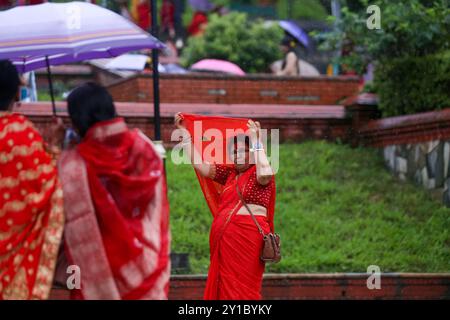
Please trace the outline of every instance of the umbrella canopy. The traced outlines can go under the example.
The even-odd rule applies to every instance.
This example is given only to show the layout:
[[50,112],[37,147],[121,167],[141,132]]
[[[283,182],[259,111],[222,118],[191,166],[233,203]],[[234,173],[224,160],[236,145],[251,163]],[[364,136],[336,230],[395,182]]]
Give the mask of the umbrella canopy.
[[285,21],[285,20],[279,22],[279,26],[288,33],[296,39],[302,44],[306,47],[308,47],[309,43],[309,38],[306,32],[299,27],[295,22],[291,21]]
[[191,6],[195,11],[208,12],[214,9],[215,5],[208,0],[189,0],[189,3]]
[[228,61],[223,60],[211,59],[205,59],[199,61],[192,65],[190,69],[196,71],[210,71],[221,72],[238,75],[242,76],[246,74],[240,67],[235,64]]
[[10,59],[21,73],[47,66],[46,58],[51,65],[68,63],[85,60],[117,56],[126,52],[147,48],[158,49],[163,48],[164,44],[128,20],[109,10],[87,2],[71,2],[67,3],[47,3],[30,6],[21,6],[0,12],[0,59]]

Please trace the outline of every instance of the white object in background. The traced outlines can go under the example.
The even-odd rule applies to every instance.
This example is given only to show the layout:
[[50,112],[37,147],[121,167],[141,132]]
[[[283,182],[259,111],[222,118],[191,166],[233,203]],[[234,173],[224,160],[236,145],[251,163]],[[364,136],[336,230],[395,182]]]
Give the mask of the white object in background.
[[157,152],[159,153],[162,159],[165,159],[166,157],[166,150],[164,146],[162,141],[160,140],[154,140],[153,143]]
[[112,59],[106,66],[107,70],[108,69],[127,70],[140,71],[144,70],[146,64],[149,58],[148,56],[139,54],[125,54]]
[[[311,64],[304,60],[300,59],[299,58],[299,62],[300,76],[320,76],[320,72]],[[283,60],[278,60],[271,65],[271,69],[273,73],[275,73],[281,69],[283,62]]]

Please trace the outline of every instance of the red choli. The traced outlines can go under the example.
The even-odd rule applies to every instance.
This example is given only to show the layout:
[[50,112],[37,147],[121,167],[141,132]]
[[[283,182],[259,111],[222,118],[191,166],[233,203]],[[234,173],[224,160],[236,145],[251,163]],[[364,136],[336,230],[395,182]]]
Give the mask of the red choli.
[[[250,168],[247,170],[254,170],[247,181],[243,190],[241,190],[244,199],[247,204],[253,204],[262,206],[269,209],[271,195],[274,190],[274,178],[266,185],[261,185],[257,180],[256,171],[254,168]],[[226,186],[228,184],[236,177],[237,171],[233,167],[219,164],[215,164],[215,172],[213,180],[218,183]]]

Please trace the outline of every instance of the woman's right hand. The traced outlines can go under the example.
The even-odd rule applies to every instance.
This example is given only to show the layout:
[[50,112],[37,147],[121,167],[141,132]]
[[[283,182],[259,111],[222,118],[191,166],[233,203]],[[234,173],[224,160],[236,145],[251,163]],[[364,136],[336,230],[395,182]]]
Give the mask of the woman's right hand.
[[179,129],[185,129],[184,125],[182,125],[183,118],[180,112],[179,112],[175,114],[174,120],[175,126]]

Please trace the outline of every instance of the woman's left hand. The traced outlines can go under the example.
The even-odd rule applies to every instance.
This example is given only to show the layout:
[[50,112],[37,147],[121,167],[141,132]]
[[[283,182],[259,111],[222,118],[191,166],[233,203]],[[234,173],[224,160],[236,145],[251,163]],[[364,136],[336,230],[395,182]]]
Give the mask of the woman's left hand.
[[250,119],[247,124],[247,125],[250,130],[250,132],[253,139],[255,136],[258,141],[260,138],[260,133],[261,127],[259,122],[258,121],[254,121]]

